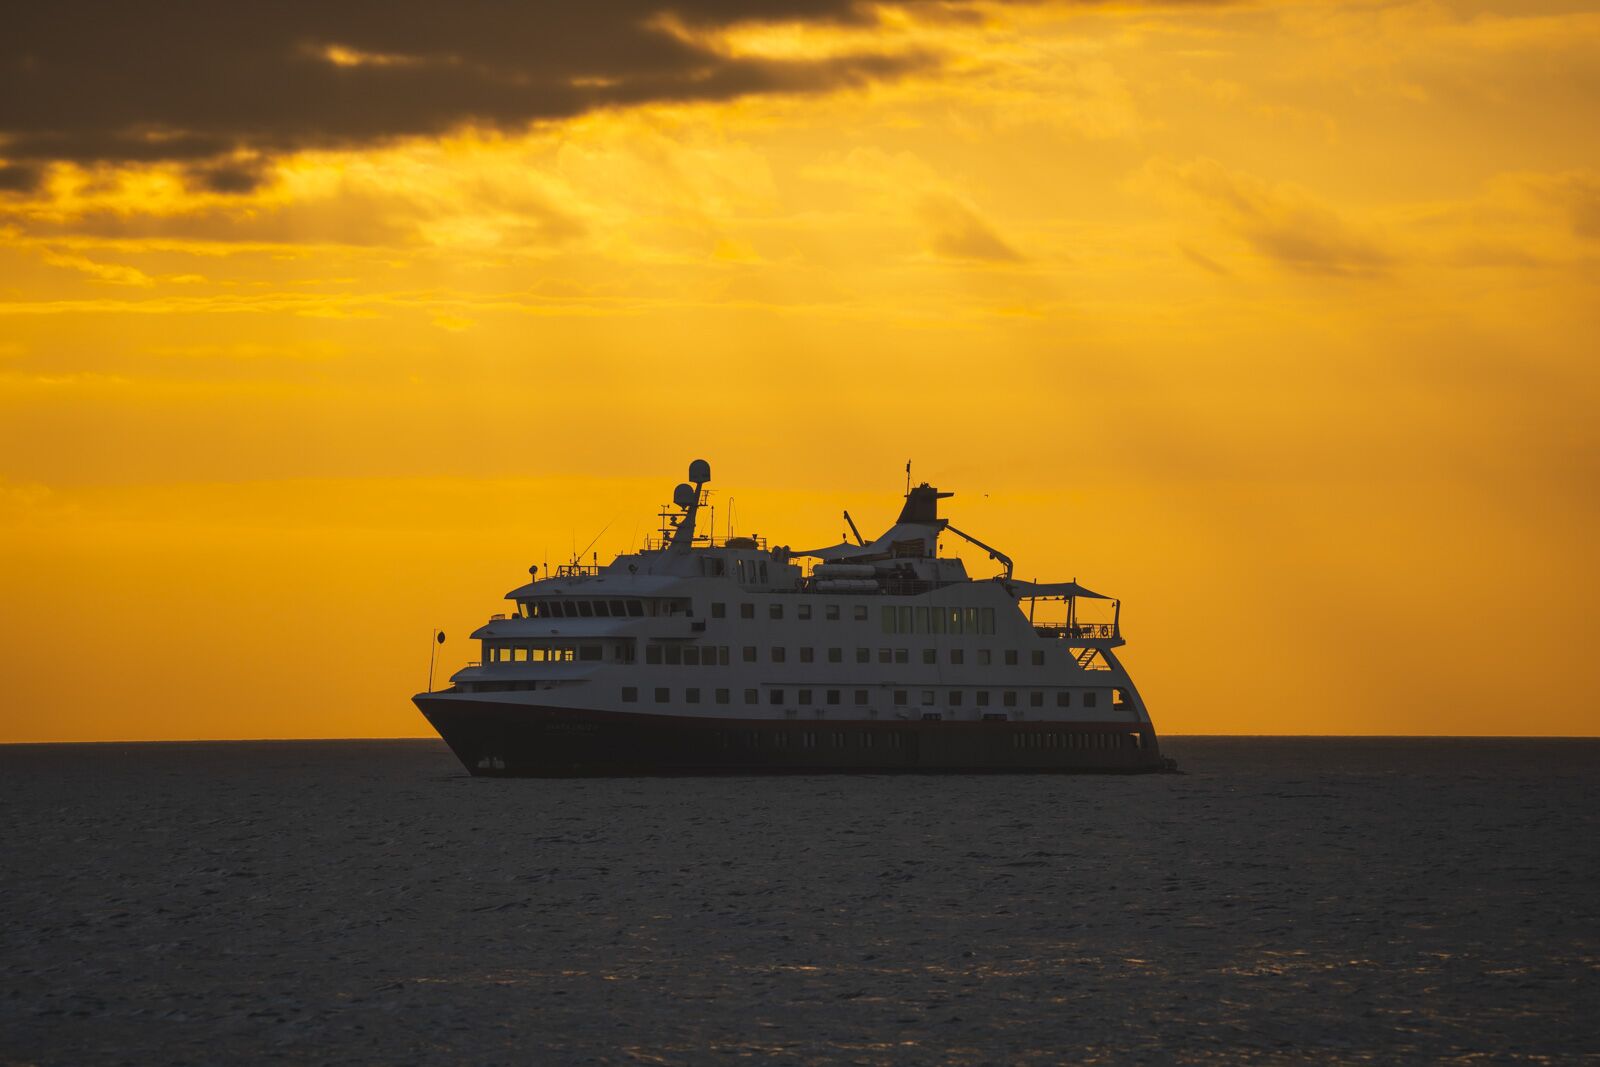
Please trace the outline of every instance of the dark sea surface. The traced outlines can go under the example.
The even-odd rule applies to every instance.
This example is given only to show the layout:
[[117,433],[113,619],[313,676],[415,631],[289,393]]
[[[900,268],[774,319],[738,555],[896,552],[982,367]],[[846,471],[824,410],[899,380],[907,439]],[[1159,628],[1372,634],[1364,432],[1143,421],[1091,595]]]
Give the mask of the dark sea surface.
[[469,779],[438,742],[324,742],[0,747],[0,1063],[713,1063],[758,1060],[841,1063],[1279,1062],[1312,1058],[1354,1062],[1600,1058],[1600,741],[1175,738],[1163,742],[1187,774],[1143,777],[845,777],[558,781]]

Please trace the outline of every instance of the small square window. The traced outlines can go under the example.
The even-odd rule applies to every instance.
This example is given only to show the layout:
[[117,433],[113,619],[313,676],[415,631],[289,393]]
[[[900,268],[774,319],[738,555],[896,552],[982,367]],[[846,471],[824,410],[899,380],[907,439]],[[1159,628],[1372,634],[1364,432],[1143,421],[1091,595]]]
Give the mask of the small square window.
[[981,666],[987,666],[992,664],[992,655],[991,650],[985,649],[979,649],[977,652],[977,664]]
[[783,703],[784,697],[784,691],[781,689],[773,689],[769,691],[769,703],[773,705],[779,705]]
[[1006,650],[1004,654],[1004,659],[1005,665],[1014,666],[1019,663],[1017,650]]
[[742,658],[744,662],[756,662],[758,657],[758,651],[756,646],[744,646],[742,650]]
[[869,648],[859,647],[856,650],[856,663],[869,663],[871,659],[871,653]]
[[638,696],[638,691],[637,687],[623,687],[621,693],[621,699],[625,702],[637,702]]
[[909,654],[908,649],[900,648],[894,650],[894,662],[898,664],[905,664],[909,662]]
[[1083,707],[1095,707],[1097,703],[1097,693],[1094,691],[1085,691],[1083,694]]
[[1003,697],[1004,706],[1009,707],[1013,707],[1017,706],[1017,693],[1014,691],[1005,691]]
[[921,704],[925,706],[932,706],[935,702],[935,692],[931,690],[925,690],[921,692]]
[[744,619],[754,619],[754,605],[751,603],[740,603],[740,617]]
[[990,691],[976,691],[976,704],[979,706],[989,706],[990,702]]
[[812,690],[803,688],[797,691],[797,702],[802,705],[810,705],[812,702]]
[[841,690],[831,689],[826,691],[826,703],[830,705],[838,705],[841,701]]
[[949,702],[951,706],[960,706],[963,702],[963,693],[959,690],[952,690],[949,694]]
[[775,646],[771,648],[771,661],[775,663],[782,663],[786,661],[786,649],[781,646]]
[[1030,706],[1035,707],[1042,707],[1044,704],[1044,696],[1043,692],[1038,691],[1030,692]]
[[839,604],[829,604],[825,606],[825,619],[828,621],[840,621],[841,611]]
[[868,701],[868,690],[856,689],[853,695],[853,702],[857,705],[865,705]]
[[802,621],[810,620],[812,616],[812,606],[809,604],[802,604],[797,606],[797,618]]
[[1033,650],[1031,653],[1031,664],[1034,666],[1044,666],[1044,652],[1041,650]]
[[853,606],[853,617],[854,621],[867,621],[868,617],[868,607],[863,604]]
[[1057,691],[1056,698],[1056,703],[1058,707],[1066,707],[1070,706],[1070,692],[1065,690]]
[[842,663],[842,648],[829,648],[827,654],[828,662],[833,663]]
[[719,602],[712,602],[710,610],[711,618],[726,618],[726,604]]
[[731,695],[731,690],[724,688],[715,689],[715,702],[718,704],[726,704],[730,703]]
[[647,664],[654,665],[659,665],[662,661],[662,649],[660,645],[652,643],[646,646],[645,660]]
[[778,603],[769,604],[769,618],[780,621],[783,617],[783,605]]
[[893,650],[888,648],[880,648],[878,651],[878,662],[881,664],[888,664],[893,662]]
[[670,699],[670,693],[669,688],[661,687],[655,689],[655,702],[660,703],[668,703]]
[[754,704],[758,703],[759,697],[758,690],[753,688],[748,688],[744,690],[744,703],[749,704]]
[[685,692],[685,699],[687,703],[696,704],[700,702],[701,696],[701,692],[699,688],[688,688]]
[[936,664],[937,658],[937,651],[932,648],[927,648],[922,650],[922,662],[929,665]]
[[898,706],[906,705],[908,701],[908,693],[904,690],[897,690],[893,692],[893,703]]
[[810,663],[814,662],[814,649],[808,646],[804,646],[799,649],[799,661],[802,663]]
[[953,665],[962,665],[964,662],[964,650],[957,648],[950,650],[950,663]]

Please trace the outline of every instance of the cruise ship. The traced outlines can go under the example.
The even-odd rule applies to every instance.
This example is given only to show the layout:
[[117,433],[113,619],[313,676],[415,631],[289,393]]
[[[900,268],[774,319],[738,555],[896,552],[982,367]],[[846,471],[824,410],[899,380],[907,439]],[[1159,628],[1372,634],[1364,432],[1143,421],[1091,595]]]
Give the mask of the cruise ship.
[[[493,616],[473,634],[482,656],[453,675],[446,689],[416,694],[412,700],[470,773],[484,776],[589,776],[814,773],[1133,773],[1170,770],[1144,703],[1114,651],[1123,645],[1119,602],[1071,582],[1017,581],[1010,558],[940,518],[940,501],[954,494],[909,481],[899,518],[872,541],[861,537],[846,511],[853,541],[799,552],[749,536],[715,537],[702,517],[708,509],[709,464],[697,459],[662,515],[661,536],[605,565],[573,561],[506,593],[515,610]],[[940,555],[940,538],[961,538],[986,553],[1002,573],[973,579],[960,559]],[[1034,621],[1042,604],[1054,621]]]

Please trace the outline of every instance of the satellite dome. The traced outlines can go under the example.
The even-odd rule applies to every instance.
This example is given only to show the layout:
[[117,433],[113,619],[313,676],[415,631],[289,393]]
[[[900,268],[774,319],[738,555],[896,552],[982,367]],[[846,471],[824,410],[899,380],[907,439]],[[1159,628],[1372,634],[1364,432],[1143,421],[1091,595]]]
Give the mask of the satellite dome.
[[690,464],[688,476],[690,482],[700,484],[710,481],[711,474],[708,462],[702,459],[697,459]]
[[674,490],[673,498],[676,505],[686,509],[690,507],[696,502],[698,495],[694,487],[686,483],[680,483]]

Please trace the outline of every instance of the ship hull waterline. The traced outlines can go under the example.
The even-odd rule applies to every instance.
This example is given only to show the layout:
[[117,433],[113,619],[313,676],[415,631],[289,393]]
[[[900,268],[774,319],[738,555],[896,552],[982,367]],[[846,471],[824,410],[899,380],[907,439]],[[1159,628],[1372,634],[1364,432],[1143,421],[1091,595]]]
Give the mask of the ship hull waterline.
[[489,777],[610,777],[811,774],[1132,774],[1171,771],[1174,765],[1162,756],[1150,723],[1037,720],[828,719],[824,718],[748,719],[602,711],[546,705],[464,700],[448,692],[414,696],[414,702],[471,775]]

